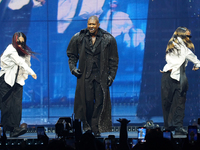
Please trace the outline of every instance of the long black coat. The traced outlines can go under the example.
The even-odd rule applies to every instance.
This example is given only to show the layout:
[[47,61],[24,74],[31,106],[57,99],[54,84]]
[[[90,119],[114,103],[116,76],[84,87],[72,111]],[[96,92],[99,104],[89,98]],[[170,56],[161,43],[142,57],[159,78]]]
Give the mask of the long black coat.
[[[101,40],[100,45],[101,43],[100,65],[100,84],[102,88],[104,96],[103,103],[103,107],[100,116],[98,124],[99,130],[101,132],[107,132],[111,131],[112,127],[111,110],[111,102],[110,98],[109,87],[107,86],[108,76],[110,75],[113,79],[115,78],[118,67],[118,55],[117,44],[115,38],[109,33],[100,28],[98,30],[101,34]],[[76,66],[78,61],[79,61],[79,65],[78,67],[83,74],[80,78],[77,78],[77,83],[75,96],[74,107],[75,118],[77,119],[81,119],[81,121],[86,122],[86,111],[84,82],[85,78],[85,73],[86,68],[85,63],[86,58],[85,57],[85,39],[84,39],[86,35],[87,29],[84,29],[74,35],[70,41],[70,42],[67,49],[67,56],[69,57],[68,64],[69,62],[70,71],[72,71]]]

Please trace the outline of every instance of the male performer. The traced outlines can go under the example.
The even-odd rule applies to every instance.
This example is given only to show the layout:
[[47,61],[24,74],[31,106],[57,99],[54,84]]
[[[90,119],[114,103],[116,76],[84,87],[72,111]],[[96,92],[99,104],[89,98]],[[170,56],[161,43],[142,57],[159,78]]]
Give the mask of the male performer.
[[[111,117],[111,105],[109,89],[113,82],[118,68],[118,57],[117,44],[115,38],[109,33],[100,28],[99,20],[97,16],[91,16],[88,20],[87,24],[87,28],[82,30],[74,35],[71,40],[68,46],[67,51],[67,55],[69,58],[69,65],[71,73],[77,77],[77,84],[75,97],[74,108],[75,118],[80,119],[83,123],[83,130],[92,130],[95,136],[100,136],[100,132],[106,132],[111,131],[112,124]],[[79,65],[76,69],[76,65],[79,60]]]

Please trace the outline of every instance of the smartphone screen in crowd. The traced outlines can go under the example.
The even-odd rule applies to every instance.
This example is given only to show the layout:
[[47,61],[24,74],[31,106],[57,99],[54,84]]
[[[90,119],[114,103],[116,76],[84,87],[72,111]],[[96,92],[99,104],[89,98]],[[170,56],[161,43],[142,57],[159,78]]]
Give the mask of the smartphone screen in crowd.
[[38,139],[42,139],[40,138],[44,137],[45,133],[45,131],[44,127],[37,127],[37,135]]
[[146,128],[144,127],[139,127],[138,130],[138,141],[144,143],[142,142],[147,142],[145,140],[146,132]]
[[132,138],[132,148],[138,143],[138,139],[136,138]]
[[163,131],[163,138],[167,138],[167,139],[171,140],[171,131],[170,130],[167,130]]
[[190,143],[193,143],[197,141],[197,126],[188,126],[188,139]]
[[110,138],[106,138],[104,141],[105,146],[105,150],[112,150],[112,146],[111,139]]

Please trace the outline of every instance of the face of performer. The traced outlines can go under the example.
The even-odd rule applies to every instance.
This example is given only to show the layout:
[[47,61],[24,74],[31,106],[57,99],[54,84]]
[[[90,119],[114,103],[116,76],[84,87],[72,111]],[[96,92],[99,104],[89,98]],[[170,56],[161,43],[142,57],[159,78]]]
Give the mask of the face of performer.
[[187,30],[185,33],[187,37],[191,38],[191,34],[190,31]]
[[89,31],[91,35],[96,35],[98,31],[98,29],[100,25],[97,20],[93,19],[89,19],[87,24],[87,28]]
[[25,46],[25,41],[23,37],[21,35],[19,38],[18,36],[17,42],[18,46],[24,48]]

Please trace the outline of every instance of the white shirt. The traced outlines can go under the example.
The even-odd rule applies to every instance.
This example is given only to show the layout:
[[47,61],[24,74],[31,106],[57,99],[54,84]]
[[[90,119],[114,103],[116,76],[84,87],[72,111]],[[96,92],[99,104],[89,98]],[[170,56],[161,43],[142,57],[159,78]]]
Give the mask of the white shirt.
[[[71,22],[76,12],[77,7],[79,0],[58,0],[58,5],[57,18],[58,22],[57,25],[57,29],[58,33],[65,33],[63,32],[67,29]],[[95,15],[100,16],[103,11],[102,8],[105,1],[106,0],[83,0],[79,15],[78,13],[78,16],[82,17],[84,19],[88,19],[90,16]]]
[[84,19],[88,19],[90,16],[95,15],[99,17],[102,13],[103,12],[102,8],[104,4],[105,0],[83,0],[81,8],[79,15],[80,16]]
[[[123,41],[127,43],[127,47],[130,47],[130,43],[131,37],[130,39],[129,32],[130,30],[133,26],[133,24],[128,14],[120,11],[111,12],[111,10],[110,9],[100,22],[100,27],[105,30],[107,30],[108,26],[109,20],[112,19],[112,24],[111,34],[115,37],[116,37],[122,33],[124,33],[124,37]],[[113,15],[111,19],[111,17],[111,13],[113,13]]]
[[4,73],[5,74],[4,78],[5,82],[11,86],[11,88],[14,84],[18,67],[19,65],[19,70],[17,80],[16,82],[21,85],[23,86],[25,83],[24,81],[28,78],[28,74],[31,75],[35,74],[35,72],[29,67],[31,66],[30,61],[30,56],[22,57],[18,55],[17,50],[12,46],[14,45],[10,44],[3,53],[0,59],[1,61],[1,66],[0,75],[1,77]]
[[[8,4],[8,8],[10,8],[12,10],[18,10],[22,8],[24,6],[29,4],[30,2],[30,0],[10,0],[10,2]],[[42,3],[38,1],[34,0],[32,0],[33,4],[33,7],[38,7],[42,6]],[[0,1],[1,3],[1,0]]]
[[183,41],[179,36],[178,38],[177,38],[180,43],[181,44],[178,44],[174,42],[175,47],[179,49],[178,53],[176,49],[175,48],[174,52],[173,52],[166,54],[166,60],[167,64],[164,66],[163,71],[166,72],[170,70],[172,70],[170,76],[172,78],[178,81],[180,80],[180,67],[186,60],[186,65],[184,66],[187,66],[188,61],[189,61],[193,62],[195,67],[200,67],[200,62],[197,58],[197,56],[188,48],[186,46]]
[[57,16],[57,20],[59,20],[57,24],[58,28],[57,29],[58,33],[63,33],[70,24],[75,14],[77,5],[78,4],[78,0],[58,0],[58,7]]
[[13,10],[18,10],[22,8],[22,7],[26,5],[31,1],[29,0],[10,0],[9,4],[8,5],[9,8]]

